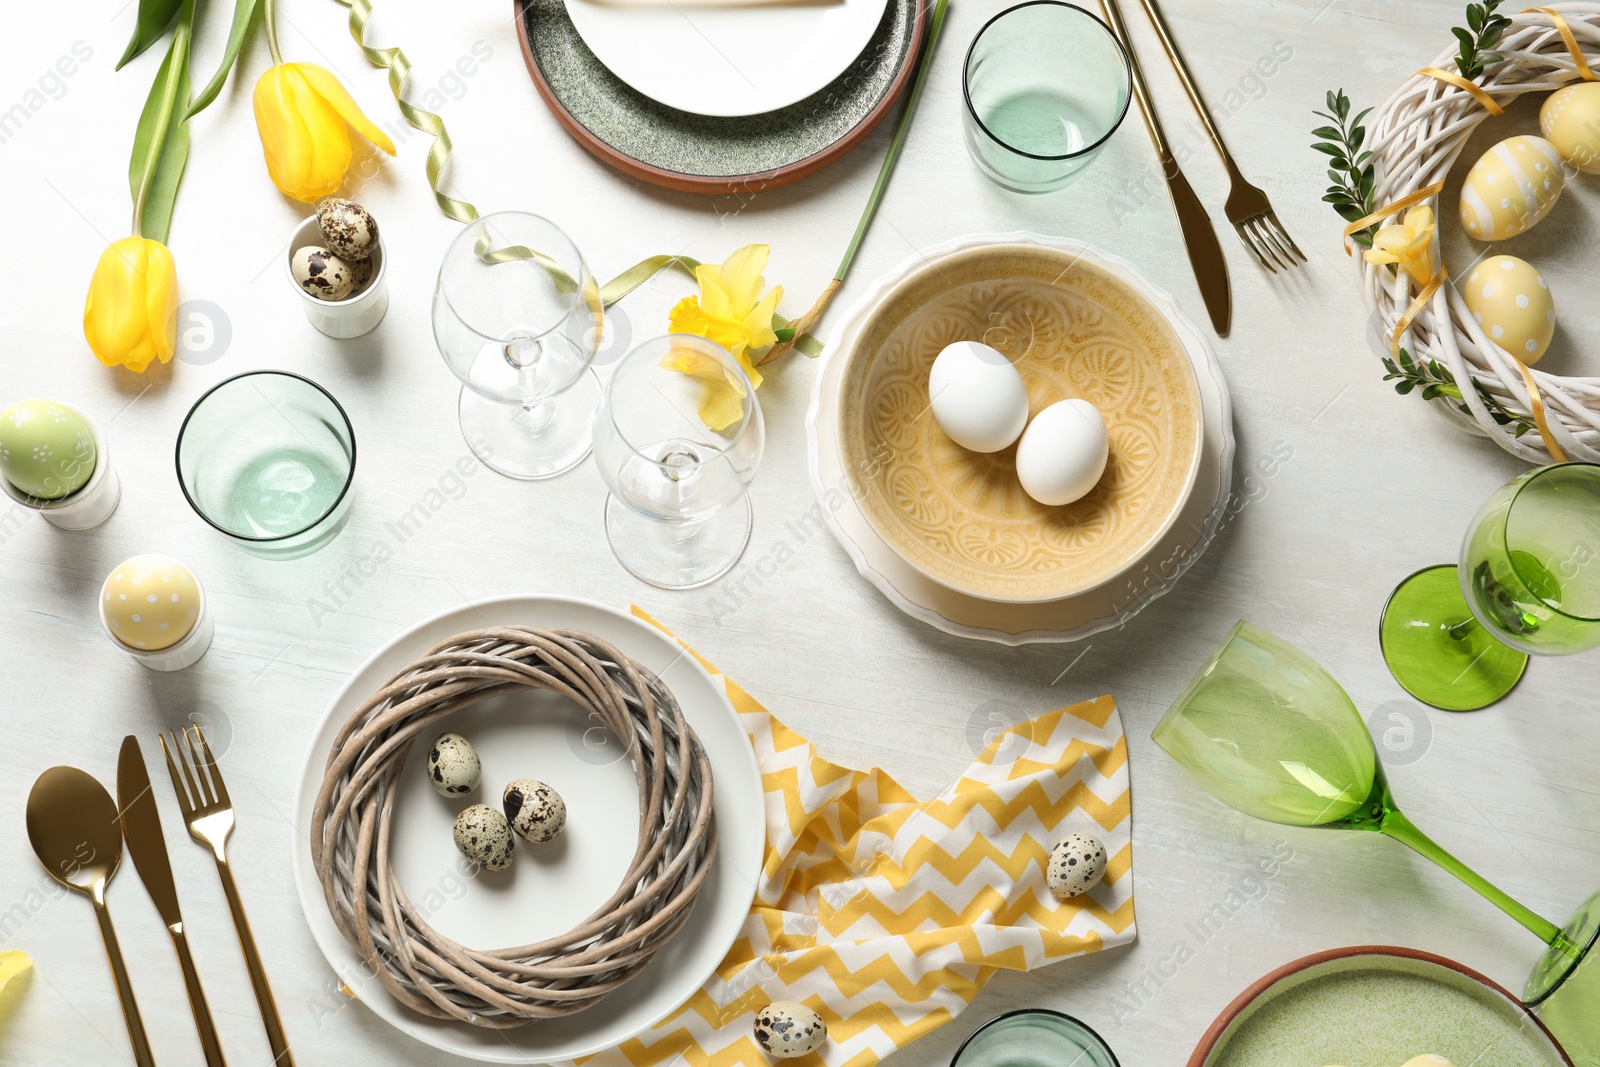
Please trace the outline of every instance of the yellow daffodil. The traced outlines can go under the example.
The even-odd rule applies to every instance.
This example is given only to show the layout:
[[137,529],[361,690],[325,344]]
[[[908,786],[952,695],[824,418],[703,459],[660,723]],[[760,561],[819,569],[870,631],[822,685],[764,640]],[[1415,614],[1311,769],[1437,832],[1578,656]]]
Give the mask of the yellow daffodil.
[[254,89],[253,104],[268,171],[273,183],[288,196],[312,203],[335,192],[342,184],[352,158],[350,126],[390,156],[396,153],[391,139],[363,114],[343,86],[326,69],[311,63],[277,63],[263,74]]
[[85,336],[96,357],[107,366],[122,365],[135,372],[143,372],[153,359],[166,364],[174,355],[176,334],[177,283],[174,259],[164,244],[139,236],[127,236],[115,242],[104,251],[93,273],[85,306],[83,322]]
[[1426,285],[1440,269],[1435,247],[1435,224],[1433,210],[1425,204],[1408,209],[1402,222],[1382,227],[1373,237],[1372,248],[1363,253],[1365,259],[1375,264],[1398,264],[1419,285]]
[[[672,332],[702,336],[724,347],[743,368],[753,388],[758,388],[763,379],[753,362],[753,353],[777,342],[772,320],[784,291],[778,286],[763,295],[765,284],[762,274],[771,250],[767,244],[751,244],[734,252],[723,264],[700,264],[694,271],[699,288],[698,295],[683,298],[668,315]],[[700,403],[700,416],[712,430],[723,430],[738,420],[743,409],[743,390],[714,360],[677,348],[662,365],[701,378],[706,384]]]

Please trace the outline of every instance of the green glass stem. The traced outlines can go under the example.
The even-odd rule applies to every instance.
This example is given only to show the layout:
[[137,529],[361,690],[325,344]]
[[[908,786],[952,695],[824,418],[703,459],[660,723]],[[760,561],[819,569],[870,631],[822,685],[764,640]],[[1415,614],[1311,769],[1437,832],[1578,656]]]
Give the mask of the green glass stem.
[[1384,814],[1377,828],[1382,833],[1400,842],[1452,874],[1548,944],[1561,949],[1566,942],[1565,951],[1576,957],[1576,947],[1567,943],[1558,926],[1525,907],[1461,862],[1417,828],[1404,814],[1397,810],[1390,810]]
[[1465,638],[1476,629],[1480,628],[1481,624],[1475,616],[1469,614],[1467,618],[1456,624],[1447,628],[1446,632],[1451,639],[1460,640]]

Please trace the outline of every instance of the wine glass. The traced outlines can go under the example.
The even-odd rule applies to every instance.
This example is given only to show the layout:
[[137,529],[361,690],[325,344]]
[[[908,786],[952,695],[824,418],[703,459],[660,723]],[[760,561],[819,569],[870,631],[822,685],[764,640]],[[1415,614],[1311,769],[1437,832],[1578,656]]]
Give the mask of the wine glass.
[[1395,803],[1369,731],[1346,692],[1318,663],[1288,642],[1241,620],[1186,687],[1153,733],[1153,740],[1218,800],[1251,817],[1294,826],[1373,831],[1398,840],[1457,877],[1540,938],[1549,946],[1530,978],[1524,997],[1533,1006],[1555,1003],[1570,1010],[1570,1023],[1545,1008],[1541,1016],[1562,1043],[1596,1039],[1594,1003],[1600,996],[1600,969],[1590,959],[1600,921],[1600,892],[1589,900],[1563,930],[1526,908],[1438,846],[1403,815]]
[[1473,519],[1463,543],[1459,566],[1437,565],[1411,574],[1391,595],[1380,621],[1380,640],[1386,664],[1400,685],[1422,702],[1447,711],[1480,709],[1504,697],[1520,681],[1530,654],[1568,655],[1600,646],[1600,465],[1567,463],[1538,468],[1508,482],[1493,494]]
[[447,365],[463,383],[459,404],[460,426],[470,448],[486,466],[508,476],[531,480],[555,476],[572,468],[588,454],[600,386],[589,366],[603,333],[604,317],[598,287],[577,249],[561,230],[543,217],[520,212],[501,212],[472,220],[449,246],[440,270],[431,313],[436,343]]
[[752,385],[737,360],[717,344],[697,335],[673,334],[642,342],[617,364],[594,423],[594,449],[599,470],[611,491],[605,505],[606,534],[617,559],[633,575],[660,588],[685,589],[705,585],[730,571],[748,545],[753,521],[747,491],[764,449],[764,422]]

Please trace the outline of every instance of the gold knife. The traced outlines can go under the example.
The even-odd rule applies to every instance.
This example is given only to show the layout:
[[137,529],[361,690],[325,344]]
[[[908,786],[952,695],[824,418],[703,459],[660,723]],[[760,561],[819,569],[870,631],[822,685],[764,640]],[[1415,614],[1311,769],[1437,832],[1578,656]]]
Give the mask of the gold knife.
[[129,854],[147,890],[171,936],[178,956],[200,1041],[208,1067],[225,1067],[225,1061],[187,940],[156,802],[136,735],[127,735],[122,745],[118,763],[118,796],[119,818]]
[[1226,261],[1208,215],[1176,162],[1154,106],[1137,57],[1122,17],[1118,0],[1100,0],[1111,30],[1127,54],[1132,76],[1133,90],[1149,134],[1157,152],[1179,222],[1195,277],[1216,333],[1224,337],[1231,327],[1231,290]]

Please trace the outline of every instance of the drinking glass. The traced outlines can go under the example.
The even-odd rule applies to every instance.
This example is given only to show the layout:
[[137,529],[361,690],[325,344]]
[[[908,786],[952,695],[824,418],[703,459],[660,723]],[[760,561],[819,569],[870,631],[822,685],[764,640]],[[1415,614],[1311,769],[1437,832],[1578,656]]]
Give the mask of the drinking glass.
[[1000,1015],[977,1029],[959,1047],[953,1058],[951,1067],[1118,1067],[1116,1056],[1094,1030],[1070,1016],[1046,1009],[1024,1009]]
[[1094,159],[1126,115],[1132,93],[1132,73],[1127,54],[1106,25],[1092,13],[1060,0],[1030,0],[996,14],[981,28],[969,48],[963,71],[965,142],[982,173],[1004,187],[1027,194],[1059,189]]
[[747,491],[764,449],[764,423],[753,387],[737,360],[720,346],[700,336],[675,334],[642,342],[617,364],[594,423],[594,449],[599,470],[611,491],[604,506],[607,537],[619,562],[637,578],[664,589],[686,589],[704,585],[730,571],[748,545],[753,521]]
[[192,407],[179,430],[176,451],[178,481],[185,498],[199,516],[255,554],[287,560],[315,552],[334,538],[349,516],[356,456],[355,434],[343,409],[324,388],[301,375],[280,371],[252,371],[229,378],[205,393]]
[[[1369,731],[1352,701],[1335,680],[1300,649],[1242,620],[1237,623],[1157,726],[1152,738],[1218,800],[1251,817],[1289,825],[1379,832],[1406,845],[1460,879],[1544,941],[1548,947],[1530,979],[1525,999],[1555,1004],[1542,1017],[1559,1041],[1593,1039],[1595,987],[1600,987],[1600,973],[1590,959],[1600,917],[1600,893],[1581,908],[1564,930],[1515,901],[1429,839],[1396,806]],[[1573,982],[1578,993],[1560,993]]]
[[1396,680],[1417,699],[1445,710],[1474,710],[1501,700],[1516,684],[1527,666],[1528,654],[1567,655],[1600,646],[1600,465],[1565,463],[1538,468],[1510,481],[1491,496],[1470,524],[1457,566],[1439,565],[1416,572],[1398,586],[1386,604],[1380,624],[1380,640],[1385,660]]
[[598,287],[571,239],[542,216],[507,211],[475,219],[451,243],[440,270],[432,310],[435,341],[447,365],[463,383],[459,404],[460,426],[471,449],[486,466],[511,477],[530,480],[551,477],[571,469],[588,454],[600,387],[589,365],[602,337],[604,318]]

